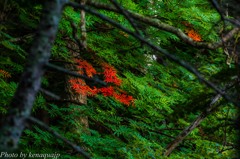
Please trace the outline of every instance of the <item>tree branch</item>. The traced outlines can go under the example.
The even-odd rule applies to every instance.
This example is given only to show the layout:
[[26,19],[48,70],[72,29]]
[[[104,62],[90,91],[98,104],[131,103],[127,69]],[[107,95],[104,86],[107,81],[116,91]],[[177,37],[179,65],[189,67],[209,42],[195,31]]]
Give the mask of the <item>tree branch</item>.
[[57,102],[64,103],[62,102],[66,103],[70,103],[78,105],[85,105],[85,103],[78,102],[73,100],[65,99],[58,99],[60,100],[56,99],[49,99],[46,101],[51,102]]
[[118,3],[116,0],[111,0],[111,1],[114,5],[120,12],[121,13],[123,14],[130,23],[135,30],[138,35],[142,35],[141,34],[136,24],[132,18],[124,8],[120,5]]
[[89,154],[87,153],[81,148],[64,137],[59,134],[59,133],[55,131],[44,123],[37,119],[33,117],[28,117],[28,120],[32,123],[36,124],[41,127],[43,128],[52,134],[52,135],[61,140],[65,143],[71,147],[76,151],[81,154],[86,158],[89,159],[91,158]]
[[225,16],[224,16],[223,12],[218,3],[216,0],[211,0],[211,2],[213,6],[217,11],[220,15],[222,20],[228,21],[238,27],[240,27],[240,22],[239,21],[235,19],[231,19]]
[[49,91],[42,88],[40,88],[40,92],[41,92],[50,97],[57,100],[58,100],[62,99],[57,95]]
[[[203,42],[197,42],[190,38],[181,30],[172,26],[162,22],[158,19],[150,18],[140,14],[127,10],[125,10],[131,17],[137,20],[147,24],[149,27],[149,25],[159,29],[164,30],[170,32],[174,34],[178,37],[183,41],[186,42],[186,43],[196,47],[201,47],[211,49],[215,49],[221,46],[222,46],[223,41],[224,43],[230,40],[233,36],[235,34],[240,31],[240,25],[239,25],[227,34],[225,38],[224,36],[223,39],[218,41],[218,42],[213,43]],[[101,9],[112,11],[117,13],[121,13],[120,11],[113,6],[105,3],[95,2],[91,0],[87,0],[87,4],[96,8]]]
[[52,70],[53,70],[64,73],[65,74],[66,74],[76,77],[82,78],[86,80],[94,82],[102,85],[105,86],[107,85],[106,82],[102,81],[98,79],[90,78],[84,75],[81,75],[77,73],[73,72],[70,71],[61,67],[48,63],[47,65],[46,63],[46,67]]
[[[206,108],[193,122],[178,135],[171,143],[167,146],[166,151],[164,155],[167,156],[169,156],[174,149],[182,142],[184,138],[190,134],[192,130],[196,128],[207,116],[213,112],[218,105],[216,105],[217,101],[218,101],[223,97],[219,94],[217,94],[212,100],[208,107],[206,107]],[[229,90],[231,88],[235,85],[235,83],[225,88],[225,91]]]
[[180,144],[187,135],[188,137],[188,134],[200,124],[202,120],[206,118],[206,116],[212,112],[212,111],[216,106],[213,105],[221,98],[221,95],[217,94],[219,95],[215,96],[209,107],[207,107],[207,109],[198,116],[192,123],[177,136],[171,143],[167,146],[166,151],[164,155],[167,156],[169,156],[174,149],[179,145],[179,142]]

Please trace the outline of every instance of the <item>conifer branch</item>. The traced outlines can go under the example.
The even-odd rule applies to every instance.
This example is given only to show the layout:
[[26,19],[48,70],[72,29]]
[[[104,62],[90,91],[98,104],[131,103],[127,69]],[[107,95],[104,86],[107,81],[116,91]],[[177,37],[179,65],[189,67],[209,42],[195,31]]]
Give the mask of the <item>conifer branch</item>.
[[85,152],[82,148],[75,144],[70,141],[64,137],[62,136],[57,132],[44,123],[39,120],[35,118],[30,116],[29,118],[28,116],[28,120],[32,123],[36,124],[41,127],[48,131],[50,133],[57,138],[61,140],[65,143],[71,147],[76,151],[81,154],[86,158],[89,159],[91,158],[89,154]]
[[88,81],[91,81],[102,85],[105,86],[107,85],[106,82],[102,81],[98,79],[90,78],[84,75],[79,74],[68,70],[58,66],[48,63],[47,65],[46,63],[46,67],[52,70],[53,70],[64,73],[65,74],[66,74],[76,77],[84,79]]
[[237,103],[234,99],[230,97],[226,94],[214,84],[203,77],[199,71],[186,62],[171,54],[166,50],[161,48],[162,47],[157,46],[150,42],[146,39],[131,31],[120,24],[102,14],[88,7],[80,5],[80,4],[72,2],[68,2],[67,5],[70,6],[75,7],[73,8],[83,9],[91,14],[92,14],[113,25],[114,26],[131,35],[140,41],[144,44],[148,46],[154,50],[157,51],[156,54],[160,54],[161,53],[165,55],[166,57],[183,67],[187,70],[192,73],[202,82],[207,86],[211,88],[221,95],[228,101],[239,107],[240,107],[240,103]]
[[[158,19],[151,18],[134,12],[127,10],[124,11],[130,15],[130,16],[136,20],[140,21],[147,24],[149,26],[150,26],[166,31],[170,32],[174,34],[183,41],[195,47],[199,47],[211,49],[215,49],[222,46],[222,44],[230,40],[236,33],[240,31],[240,25],[237,25],[237,28],[235,28],[232,30],[227,34],[222,39],[217,42],[212,43],[206,42],[197,42],[192,39],[185,34],[181,29],[174,27],[168,24],[162,22]],[[112,11],[117,13],[121,13],[120,11],[113,6],[105,3],[96,2],[91,0],[88,0],[87,3],[88,4],[98,9],[102,9]],[[238,24],[236,21],[230,20],[232,21]]]

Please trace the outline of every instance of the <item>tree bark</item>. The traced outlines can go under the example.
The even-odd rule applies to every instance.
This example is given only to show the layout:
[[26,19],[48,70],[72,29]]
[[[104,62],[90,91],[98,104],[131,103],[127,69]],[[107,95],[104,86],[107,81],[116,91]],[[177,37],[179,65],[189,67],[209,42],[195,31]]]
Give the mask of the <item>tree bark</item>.
[[[74,60],[74,58],[78,57],[78,53],[73,51],[71,51],[74,50],[78,50],[79,46],[83,48],[80,48],[82,54],[83,53],[86,51],[87,47],[87,39],[86,26],[85,11],[83,10],[81,10],[81,19],[80,23],[81,33],[81,46],[76,45],[76,44],[72,42],[68,43],[68,48],[74,48],[70,51],[72,55],[72,59]],[[66,90],[68,94],[68,100],[84,104],[87,104],[87,96],[85,95],[76,93],[71,87],[71,86],[68,81],[66,84]],[[81,117],[80,117],[75,120],[77,124],[78,127],[74,130],[72,130],[76,133],[81,134],[82,132],[83,131],[87,133],[89,133],[88,129],[89,127],[88,118],[87,116],[83,116]],[[74,64],[67,64],[65,67],[69,70],[74,72],[78,71],[76,65]],[[81,0],[79,4],[84,5],[86,2],[86,0]],[[67,79],[67,81],[72,78],[74,78],[68,76]],[[74,111],[80,111],[79,109],[75,109]]]
[[[69,79],[74,78],[76,77],[67,76],[66,79],[67,79],[66,86],[66,91],[68,95],[67,97],[68,99],[66,100],[74,101],[74,102],[83,104],[87,104],[87,96],[85,95],[79,94],[75,92],[74,91],[71,86],[69,82],[68,81]],[[75,130],[75,127],[73,131],[79,134],[81,134],[82,133],[81,128],[81,126],[86,133],[89,126],[88,121],[88,117],[80,117],[76,119],[75,118],[75,123],[76,122],[78,126]],[[76,64],[68,64],[64,66],[69,70],[73,71],[73,72],[77,70],[76,66],[74,65]],[[80,110],[76,108],[74,111],[80,111]],[[70,102],[69,104],[71,104]]]
[[[86,14],[84,10],[81,10],[81,21],[80,25],[81,29],[81,39],[83,50],[87,51],[86,50],[87,48],[87,38],[86,25],[86,21],[85,14]],[[86,4],[86,0],[81,0],[81,3],[79,4],[84,5]]]
[[19,85],[12,100],[11,104],[11,108],[9,111],[5,121],[4,120],[0,132],[0,150],[13,151],[18,147],[18,143],[26,124],[26,119],[30,116],[32,108],[33,103],[35,99],[36,95],[40,88],[41,84],[41,79],[45,71],[45,66],[48,62],[50,57],[50,51],[54,41],[57,32],[58,26],[60,20],[63,7],[65,4],[65,2],[61,0],[50,0],[52,1],[47,1],[43,9],[43,16],[40,23],[38,32],[31,47],[26,66],[21,78]]

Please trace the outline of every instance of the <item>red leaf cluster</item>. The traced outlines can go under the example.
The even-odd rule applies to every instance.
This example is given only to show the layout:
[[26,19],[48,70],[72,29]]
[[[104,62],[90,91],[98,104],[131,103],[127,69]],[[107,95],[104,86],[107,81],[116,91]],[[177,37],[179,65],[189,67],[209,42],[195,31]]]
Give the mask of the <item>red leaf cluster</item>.
[[113,87],[111,86],[107,87],[104,87],[99,89],[99,93],[100,92],[105,96],[113,96],[115,92]]
[[[128,95],[125,93],[120,94],[116,92],[113,86],[111,86],[100,88],[95,88],[97,87],[92,88],[87,85],[84,80],[76,78],[73,78],[69,80],[70,85],[71,83],[71,88],[77,93],[88,96],[93,96],[99,93],[103,94],[105,96],[112,97],[116,99],[118,101],[128,106],[134,101],[133,97]],[[117,76],[117,72],[115,68],[105,63],[103,64],[102,64],[104,72],[103,73],[104,77],[104,81],[108,83],[112,83],[116,85],[116,86],[120,86],[122,82]],[[79,73],[82,74],[85,72],[88,77],[92,77],[94,75],[98,73],[96,71],[91,64],[84,60],[80,60],[76,59],[75,61],[78,65],[76,66],[80,69]]]
[[189,29],[191,30],[187,30],[187,33],[188,37],[192,38],[194,41],[199,41],[197,42],[202,41],[201,35],[197,33],[194,29]]
[[104,81],[108,83],[113,83],[118,86],[120,86],[122,81],[115,75],[117,75],[117,71],[111,66],[105,63],[103,65],[104,72],[103,72],[105,79]]
[[81,70],[85,70],[87,76],[90,77],[91,77],[97,73],[96,71],[91,64],[84,60],[79,59],[75,59],[75,61],[78,65],[77,66],[79,69],[80,67],[80,74],[84,74],[83,73]]
[[93,96],[97,94],[98,93],[98,89],[96,87],[92,88],[87,85],[86,85],[85,81],[81,80],[82,79],[73,78],[69,80],[69,84],[70,83],[73,90],[77,93],[88,96]]
[[125,94],[119,94],[115,93],[114,96],[115,99],[124,104],[128,106],[132,103],[133,103],[134,100],[133,97]]
[[134,100],[133,97],[123,93],[121,94],[116,93],[113,87],[111,85],[110,87],[100,88],[99,91],[100,92],[105,96],[111,96],[113,97],[118,101],[128,106],[132,103],[133,103]]
[[185,27],[186,25],[187,29],[185,31],[188,37],[189,37],[195,41],[199,42],[202,41],[202,38],[200,34],[196,32],[193,28],[193,25],[187,21],[183,21],[181,22]]
[[4,70],[0,69],[0,78],[2,76],[4,78],[10,78],[11,76],[12,75],[8,72]]

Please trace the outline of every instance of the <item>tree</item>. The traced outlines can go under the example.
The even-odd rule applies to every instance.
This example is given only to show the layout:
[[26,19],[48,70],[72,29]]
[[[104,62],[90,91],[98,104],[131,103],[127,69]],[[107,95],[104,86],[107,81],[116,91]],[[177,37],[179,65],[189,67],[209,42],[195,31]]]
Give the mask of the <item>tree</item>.
[[[7,62],[1,65],[1,85],[12,92],[18,87],[12,100],[11,107],[7,109],[8,101],[1,100],[4,105],[1,110],[9,113],[3,118],[6,122],[2,124],[0,140],[1,145],[8,150],[16,148],[21,136],[20,145],[26,151],[38,152],[43,143],[46,148],[40,152],[53,152],[58,151],[64,157],[78,158],[75,151],[89,158],[88,152],[95,158],[106,156],[110,158],[159,158],[170,154],[172,150],[177,149],[170,157],[179,158],[186,156],[193,158],[206,155],[215,158],[231,157],[239,147],[233,144],[236,140],[236,131],[231,125],[236,115],[236,111],[238,92],[238,82],[237,59],[239,26],[238,21],[225,16],[216,2],[209,2],[201,0],[179,2],[149,1],[122,1],[120,5],[117,1],[112,0],[112,5],[103,2],[87,1],[86,5],[73,2],[53,0],[49,2],[44,6],[35,2],[33,16],[36,20],[33,24],[38,20],[38,14],[43,7],[45,15],[42,19],[28,58],[26,66],[18,86],[16,86],[17,79],[11,79],[10,75],[16,77],[17,68],[23,64],[11,61],[19,58],[26,47],[23,42],[15,45],[16,39],[25,39],[29,37],[25,35],[21,38],[15,38],[11,36],[20,36],[16,33],[11,34],[8,28],[3,28],[1,34],[5,37],[1,43],[4,51],[9,52],[8,58],[0,57]],[[84,87],[89,96],[87,104],[66,99],[66,94],[61,93],[65,86],[61,81],[64,77],[52,72],[46,72],[41,85],[52,92],[40,88],[41,80],[46,68],[84,79],[87,85],[81,88],[82,82],[68,83],[68,87],[81,94]],[[29,6],[25,6],[20,2],[13,2],[9,3],[11,11],[16,10],[20,12],[21,21],[16,23],[30,22],[26,12],[31,10]],[[78,126],[76,120],[88,116],[89,127],[88,131],[81,133],[79,141],[79,134],[70,131],[73,127]],[[82,70],[80,74],[66,70],[60,67],[67,64],[77,63]],[[84,19],[78,10],[87,11],[86,22],[87,37],[83,25],[81,29],[77,29],[80,17]],[[36,119],[41,117],[34,113],[44,109],[50,127]],[[174,137],[186,126],[183,137],[179,142],[175,142]],[[50,50],[59,24],[59,31],[55,43],[52,48],[52,55],[50,59]],[[85,151],[64,138],[60,134],[80,145],[84,145]],[[31,121],[34,125],[23,132],[26,121]],[[68,148],[62,145],[64,141],[73,148],[68,154],[64,153]],[[198,126],[204,117],[213,123],[210,128],[206,121]],[[78,53],[77,57],[80,62],[73,60],[71,52]],[[31,117],[30,115],[35,96],[36,100],[33,109],[33,114],[36,118]],[[217,97],[222,96],[225,100],[211,100],[218,93]],[[62,140],[51,141],[52,134]],[[1,93],[2,97],[7,96],[9,100],[12,94]],[[65,4],[62,19],[58,25],[62,9]],[[199,121],[192,127],[188,127],[192,121]],[[222,90],[226,85],[231,85],[228,91]],[[12,50],[17,50],[17,56],[12,56]],[[216,115],[208,115],[214,108]],[[28,25],[26,32],[33,32]],[[78,38],[78,34],[82,34],[85,39]],[[45,128],[48,132],[41,130],[38,126]],[[185,61],[193,64],[200,72]],[[218,132],[215,127],[222,127]],[[177,143],[173,148],[170,143]],[[40,89],[42,94],[36,95]],[[220,20],[228,21],[223,24]],[[29,143],[35,147],[28,147]],[[86,37],[89,45],[85,43]],[[28,140],[33,137],[35,141]],[[87,67],[83,66],[83,60]],[[54,61],[58,65],[52,65]],[[95,70],[94,74],[89,70]]]

